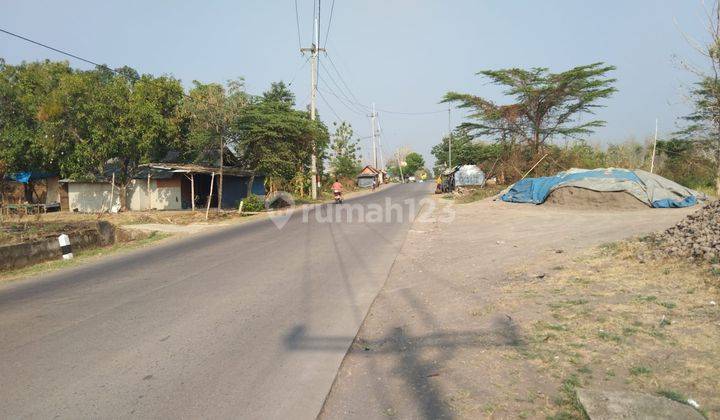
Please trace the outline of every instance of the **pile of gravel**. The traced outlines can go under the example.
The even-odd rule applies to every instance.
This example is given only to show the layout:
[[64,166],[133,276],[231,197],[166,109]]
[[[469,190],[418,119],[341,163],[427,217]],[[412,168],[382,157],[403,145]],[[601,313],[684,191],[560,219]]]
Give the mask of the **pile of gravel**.
[[707,205],[700,210],[689,215],[676,225],[657,235],[655,239],[661,251],[667,254],[682,257],[706,260],[716,264],[720,259],[720,201],[716,201]]

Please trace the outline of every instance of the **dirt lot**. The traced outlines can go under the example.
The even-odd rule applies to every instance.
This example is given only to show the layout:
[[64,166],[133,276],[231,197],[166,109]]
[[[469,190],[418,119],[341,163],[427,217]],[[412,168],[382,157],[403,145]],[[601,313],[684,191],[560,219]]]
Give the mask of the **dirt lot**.
[[674,260],[639,263],[632,245],[601,245],[667,228],[694,210],[687,209],[599,212],[484,201],[454,206],[457,215],[452,223],[417,220],[382,292],[378,296],[341,368],[321,418],[511,418],[580,417],[573,395],[576,387],[637,390],[655,394],[660,392],[677,399],[694,398],[710,418],[718,418],[720,407],[716,389],[720,388],[719,318],[716,279],[707,269]]

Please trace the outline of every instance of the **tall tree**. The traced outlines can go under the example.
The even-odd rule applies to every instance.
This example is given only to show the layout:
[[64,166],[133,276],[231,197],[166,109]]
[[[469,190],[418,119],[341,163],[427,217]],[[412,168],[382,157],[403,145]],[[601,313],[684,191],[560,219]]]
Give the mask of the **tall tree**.
[[[453,165],[480,164],[488,160],[494,160],[498,158],[502,151],[502,144],[490,144],[474,139],[464,131],[460,130],[452,134],[452,161]],[[435,159],[435,172],[447,168],[448,164],[449,150],[449,137],[445,136],[440,144],[433,146],[431,152]]]
[[616,68],[600,62],[576,67],[561,73],[552,73],[546,68],[535,68],[528,70],[516,68],[497,70],[485,70],[478,73],[497,85],[502,86],[506,95],[512,98],[514,102],[508,105],[498,105],[488,99],[470,94],[448,92],[445,96],[443,102],[455,103],[460,108],[470,110],[470,121],[460,125],[474,137],[485,136],[501,141],[523,142],[531,147],[534,152],[538,153],[549,139],[555,136],[575,137],[590,133],[596,128],[603,126],[605,122],[601,120],[579,121],[579,115],[591,113],[599,106],[598,102],[612,95],[616,90],[613,86],[615,79],[608,78],[607,74]]
[[408,175],[406,176],[411,176],[415,174],[419,170],[423,169],[425,164],[424,158],[420,154],[415,152],[411,152],[406,156],[405,161],[405,165],[402,170]]
[[[275,84],[271,89],[260,97],[252,99],[246,110],[234,121],[232,129],[237,139],[235,144],[241,159],[241,164],[250,171],[264,173],[273,187],[278,184],[287,183],[296,178],[297,173],[308,173],[313,142],[317,141],[317,150],[321,151],[327,148],[328,140],[327,128],[319,120],[311,121],[307,112],[293,109],[293,103],[286,100],[289,96],[281,91],[281,85]],[[249,192],[252,185],[253,177],[251,177],[248,187]]]
[[335,132],[332,136],[330,146],[332,153],[330,160],[331,171],[335,177],[344,178],[354,178],[360,171],[360,161],[357,155],[358,151],[358,140],[353,140],[354,132],[351,125],[343,120],[340,125],[336,126]]
[[52,62],[48,61],[8,65],[0,57],[0,159],[4,162],[7,172],[37,170],[54,172],[59,170],[59,158],[49,146],[44,132],[43,121],[45,116],[42,110],[47,99],[58,86],[62,78],[72,72],[67,62]]
[[131,69],[123,68],[121,74],[114,73],[106,69],[71,73],[63,77],[57,89],[53,91],[40,112],[48,139],[55,154],[61,156],[60,169],[64,176],[79,179],[90,179],[107,176],[107,169],[117,174],[116,181],[120,189],[121,206],[126,209],[126,189],[141,164],[159,160],[177,140],[179,133],[179,109],[183,93],[179,80],[166,77],[155,78],[148,75],[133,77]]
[[190,121],[190,150],[193,160],[220,166],[220,170],[218,182],[218,196],[217,207],[219,211],[222,205],[223,173],[225,151],[227,143],[233,143],[235,139],[228,138],[229,132],[228,127],[239,118],[242,111],[248,104],[249,98],[244,89],[244,79],[238,79],[227,82],[227,87],[217,83],[205,84],[195,81],[193,89],[189,92],[189,97],[184,103],[184,110]]
[[696,149],[705,152],[714,162],[716,195],[720,197],[720,2],[715,1],[710,10],[705,10],[708,41],[704,44],[694,41],[690,43],[707,61],[707,70],[685,63],[686,67],[696,75],[699,79],[695,86],[690,92],[694,107],[693,113],[684,118],[690,123],[680,134],[686,139],[696,142]]

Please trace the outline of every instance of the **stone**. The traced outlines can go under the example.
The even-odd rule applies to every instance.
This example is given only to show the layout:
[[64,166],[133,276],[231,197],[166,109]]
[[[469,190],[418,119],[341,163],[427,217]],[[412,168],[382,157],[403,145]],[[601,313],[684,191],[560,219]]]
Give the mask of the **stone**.
[[577,396],[580,403],[591,420],[640,419],[671,419],[704,420],[703,416],[691,406],[674,401],[664,397],[629,391],[617,391],[578,389]]

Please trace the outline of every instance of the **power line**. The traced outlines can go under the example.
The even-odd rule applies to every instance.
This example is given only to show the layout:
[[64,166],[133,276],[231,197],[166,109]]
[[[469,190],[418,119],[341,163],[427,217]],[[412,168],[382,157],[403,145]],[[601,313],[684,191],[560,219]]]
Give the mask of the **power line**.
[[343,121],[343,120],[332,107],[324,96],[320,90],[318,90],[320,97],[323,101],[328,107],[335,116],[336,117],[338,121]]
[[295,13],[296,17],[297,33],[298,38],[299,48],[302,48],[301,35],[299,20],[298,9],[298,4],[297,0],[295,0]]
[[[345,102],[345,100],[333,92],[331,91],[327,91],[327,93],[333,96],[346,108],[353,113],[357,115],[365,117],[366,115],[363,111],[363,113],[359,112],[355,109],[354,109],[349,105]],[[321,80],[325,81],[323,80],[321,76]],[[320,91],[320,89],[317,90]]]
[[[353,101],[346,95],[342,89],[335,80],[331,73],[327,72],[328,77],[330,77],[330,79],[335,86],[348,103],[352,104]],[[365,114],[370,111],[367,109],[356,105],[352,108],[354,108],[356,113]],[[323,81],[325,81],[324,78]]]
[[349,87],[334,63],[331,56],[326,53],[326,57],[330,63],[333,69],[337,75],[341,82],[345,87],[350,95],[356,102],[360,102]]
[[[331,72],[325,67],[329,77],[340,93],[348,102],[355,105],[356,109],[359,109],[363,113],[369,112],[369,109],[366,107],[358,104],[357,98],[355,98],[352,92],[347,88],[347,93],[355,99],[355,101],[345,94],[346,90],[343,89],[341,85],[337,83]],[[340,75],[336,73],[338,76]]]
[[331,7],[330,14],[328,22],[325,41],[325,42],[322,44],[326,46],[329,35],[333,15],[335,0],[332,1]]
[[31,39],[25,37],[15,33],[8,31],[4,29],[0,28],[0,32],[7,34],[25,41],[42,47],[59,53],[73,58],[86,63],[91,64],[97,67],[105,68],[119,74],[116,70],[110,68],[103,64],[100,64],[65,51],[59,49]]
[[309,57],[305,59],[305,60],[296,71],[288,85],[288,87],[292,86],[292,85],[300,72],[306,66],[310,59],[310,57]]
[[314,34],[315,30],[315,25],[316,9],[316,5],[317,1],[315,0],[313,0],[313,29],[312,33]]

